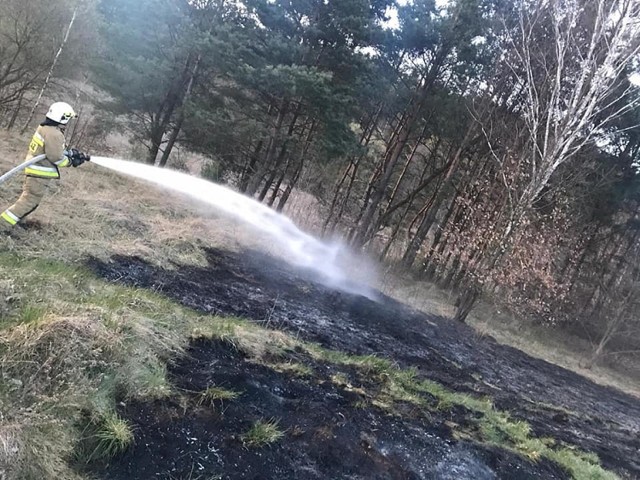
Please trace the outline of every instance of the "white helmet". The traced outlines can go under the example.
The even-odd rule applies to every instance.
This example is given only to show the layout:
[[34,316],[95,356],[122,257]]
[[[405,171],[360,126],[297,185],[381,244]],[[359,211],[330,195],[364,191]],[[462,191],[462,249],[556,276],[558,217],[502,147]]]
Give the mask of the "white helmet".
[[46,116],[49,119],[60,124],[65,125],[69,122],[70,119],[76,117],[76,114],[72,107],[67,103],[63,102],[57,102],[52,104]]

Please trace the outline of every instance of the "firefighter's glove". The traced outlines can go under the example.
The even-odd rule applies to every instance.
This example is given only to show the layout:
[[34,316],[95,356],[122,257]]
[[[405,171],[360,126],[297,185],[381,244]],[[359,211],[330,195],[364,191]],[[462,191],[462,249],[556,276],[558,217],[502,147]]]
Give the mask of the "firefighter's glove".
[[79,151],[76,149],[71,149],[69,158],[73,167],[77,167],[81,165],[85,162],[90,160],[90,156],[84,153]]

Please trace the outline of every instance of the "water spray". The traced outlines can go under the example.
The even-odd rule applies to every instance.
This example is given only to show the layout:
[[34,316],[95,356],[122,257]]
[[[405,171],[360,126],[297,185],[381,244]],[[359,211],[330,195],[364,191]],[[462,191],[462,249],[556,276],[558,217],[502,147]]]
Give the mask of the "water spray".
[[344,266],[353,258],[341,245],[324,242],[300,230],[290,219],[255,200],[226,187],[184,173],[128,161],[103,157],[91,157],[92,163],[133,177],[139,178],[186,195],[212,206],[266,234],[285,248],[288,262],[315,272],[321,282],[331,287],[347,292],[365,296],[372,299],[376,296],[368,287],[355,283],[348,278]]
[[[368,287],[355,283],[346,275],[344,266],[354,259],[341,245],[326,243],[300,230],[290,219],[255,200],[231,189],[184,173],[128,161],[103,157],[92,157],[92,163],[127,175],[145,180],[189,196],[216,208],[262,232],[267,234],[285,248],[289,262],[317,273],[321,282],[331,287],[375,299],[375,294]],[[0,185],[30,165],[45,159],[47,155],[39,155],[28,160],[12,169],[0,177]]]

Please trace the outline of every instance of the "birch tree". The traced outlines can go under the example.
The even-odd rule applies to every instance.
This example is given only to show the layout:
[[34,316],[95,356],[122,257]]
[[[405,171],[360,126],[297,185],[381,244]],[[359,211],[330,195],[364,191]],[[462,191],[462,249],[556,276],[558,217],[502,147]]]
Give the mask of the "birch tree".
[[66,29],[65,34],[57,51],[51,63],[51,65],[34,104],[21,130],[21,134],[24,134],[30,123],[37,109],[48,86],[59,59],[67,43],[78,13],[78,6],[73,11],[73,13],[69,23]]
[[[506,39],[511,48],[508,64],[523,90],[521,111],[525,122],[525,162],[529,167],[523,188],[512,197],[509,219],[502,234],[500,249],[504,251],[510,238],[528,210],[546,186],[555,171],[589,143],[604,141],[605,128],[618,118],[640,106],[640,98],[634,95],[635,86],[627,79],[627,69],[640,52],[640,3],[636,0],[540,0],[534,1],[520,0],[518,7],[517,27]],[[544,21],[550,28],[540,28]],[[551,45],[544,38],[550,36]]]
[[47,2],[43,0],[2,0],[0,8],[0,111],[4,118],[10,118],[9,125],[14,124],[22,103],[42,80],[50,66],[55,52],[50,46],[60,44],[60,33],[69,22],[69,7],[67,2]]
[[[525,216],[547,186],[554,172],[589,144],[606,143],[608,126],[640,105],[635,86],[628,79],[630,65],[640,54],[640,2],[632,0],[518,0],[515,12],[515,25],[504,25],[506,51],[503,58],[514,76],[521,104],[518,109],[524,122],[521,153],[527,171],[509,183],[504,176],[508,199],[507,214],[496,243],[486,250],[458,303],[457,320],[465,320],[482,288],[482,284],[489,280],[494,269],[508,251]],[[502,161],[487,135],[487,140],[497,162]]]

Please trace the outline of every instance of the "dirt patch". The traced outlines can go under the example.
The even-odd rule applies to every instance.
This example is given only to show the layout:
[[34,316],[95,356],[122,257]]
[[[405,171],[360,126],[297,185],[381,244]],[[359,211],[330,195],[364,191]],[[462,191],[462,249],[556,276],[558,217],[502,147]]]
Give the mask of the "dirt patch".
[[[188,306],[207,313],[240,316],[329,347],[355,354],[374,354],[391,359],[403,367],[417,367],[420,376],[436,380],[452,390],[492,396],[497,406],[530,423],[536,436],[548,436],[600,456],[604,467],[629,478],[640,478],[640,401],[611,388],[599,386],[578,375],[477,335],[469,328],[440,317],[421,314],[385,297],[379,302],[336,292],[314,283],[309,272],[294,269],[262,253],[249,251],[239,254],[209,250],[209,267],[176,266],[175,270],[161,269],[135,257],[113,257],[110,262],[90,261],[91,268],[106,279],[155,290]],[[381,410],[354,408],[352,394],[338,388],[321,375],[313,380],[300,379],[243,361],[233,352],[217,344],[195,345],[190,357],[174,368],[175,383],[185,390],[196,391],[212,381],[246,393],[226,407],[224,415],[199,408],[186,408],[178,403],[128,404],[122,413],[136,425],[137,446],[106,472],[105,478],[198,478],[200,468],[232,478],[565,478],[561,469],[543,461],[532,464],[511,453],[456,440],[446,422],[461,423],[465,418],[440,418],[434,414],[429,422],[408,415],[390,417]],[[266,450],[246,450],[238,437],[255,419],[261,418],[278,418],[287,432],[286,441]]]

